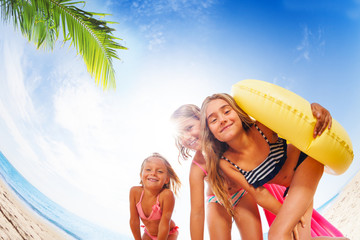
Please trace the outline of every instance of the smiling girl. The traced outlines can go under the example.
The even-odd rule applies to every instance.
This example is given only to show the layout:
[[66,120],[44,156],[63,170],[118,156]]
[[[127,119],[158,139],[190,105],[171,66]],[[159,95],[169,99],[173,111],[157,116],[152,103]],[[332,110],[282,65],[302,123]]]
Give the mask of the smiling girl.
[[[173,240],[177,239],[178,234],[177,227],[171,218],[175,203],[175,198],[173,192],[176,194],[181,184],[178,177],[169,163],[164,157],[157,153],[154,153],[143,161],[141,167],[140,176],[141,180],[140,182],[142,186],[135,186],[131,188],[129,197],[130,201],[130,226],[135,240],[159,240],[166,239]],[[140,224],[140,218],[144,225],[144,233],[141,237]]]
[[[226,188],[219,172],[223,173],[250,193],[259,205],[275,214],[276,218],[270,228],[268,236],[268,240],[278,240],[293,239],[293,234],[300,234],[296,238],[303,240],[311,239],[310,221],[313,209],[313,198],[318,184],[323,174],[324,166],[319,162],[305,154],[261,123],[252,119],[239,107],[231,96],[227,94],[214,94],[204,100],[201,111],[202,143],[204,155],[209,164],[209,178],[215,193],[224,202],[227,209],[231,212],[231,206],[227,199]],[[331,117],[321,112],[329,112],[318,104],[311,104],[313,115],[318,118],[314,131],[314,136],[321,134],[327,126],[331,127]],[[290,188],[283,204],[276,200],[264,187],[265,183],[274,183]],[[299,222],[303,223],[303,228],[296,228]],[[316,239],[329,239],[329,237],[319,237]]]
[[[210,239],[219,240],[217,239],[227,240],[231,240],[231,232],[233,221],[237,224],[242,240],[259,240],[263,239],[260,215],[256,204],[252,196],[248,194],[238,185],[233,182],[227,181],[226,186],[228,196],[231,200],[231,206],[234,212],[234,216],[229,215],[224,207],[215,196],[210,185],[206,191],[206,206],[204,194],[205,184],[207,181],[207,168],[205,160],[201,152],[200,125],[200,109],[195,105],[189,103],[178,108],[171,116],[171,120],[175,127],[175,136],[176,144],[179,150],[179,156],[185,160],[191,157],[191,153],[195,152],[190,169],[190,174],[189,174],[191,206],[190,217],[190,231],[192,240],[200,240],[204,239],[204,224],[206,215]],[[205,212],[205,205],[207,208],[207,215]]]

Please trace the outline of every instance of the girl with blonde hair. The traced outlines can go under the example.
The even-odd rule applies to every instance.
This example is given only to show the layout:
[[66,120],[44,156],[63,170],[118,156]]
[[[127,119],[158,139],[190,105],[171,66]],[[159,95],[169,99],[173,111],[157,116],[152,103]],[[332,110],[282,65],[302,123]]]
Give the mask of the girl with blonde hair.
[[[320,179],[323,173],[324,166],[314,159],[301,152],[294,146],[289,144],[266,126],[251,118],[238,106],[233,98],[227,94],[214,94],[204,100],[201,110],[201,118],[202,148],[204,156],[208,164],[209,180],[215,194],[224,204],[229,213],[234,214],[227,196],[224,175],[238,184],[252,196],[260,206],[274,213],[276,217],[270,228],[268,235],[268,240],[299,239],[311,239],[310,223],[313,207],[313,197]],[[314,102],[311,106],[313,114],[318,119],[314,131],[314,136],[319,135],[327,128],[331,127],[331,117],[327,110]],[[290,188],[282,205],[263,185],[267,183],[278,184]],[[329,239],[329,237],[319,237],[316,239]],[[304,226],[297,228],[299,223]]]
[[196,105],[188,104],[180,107],[172,114],[171,119],[176,128],[175,139],[176,145],[179,150],[179,158],[186,160],[191,158],[191,153],[195,152],[190,169],[189,179],[190,185],[191,210],[190,215],[190,227],[191,239],[196,240],[204,238],[204,229],[205,215],[206,217],[210,239],[218,240],[219,239],[231,239],[231,231],[233,220],[234,220],[240,232],[242,240],[250,240],[263,239],[261,223],[260,217],[257,206],[253,198],[240,187],[232,182],[225,180],[226,198],[230,200],[230,206],[234,216],[229,215],[223,205],[215,196],[210,185],[206,190],[207,200],[207,214],[205,214],[205,201],[204,191],[207,180],[207,165],[201,151],[200,136],[200,110]]
[[[141,180],[140,182],[141,186],[135,186],[131,188],[129,197],[130,203],[130,226],[135,240],[161,240],[163,239],[176,240],[178,235],[178,228],[171,218],[175,203],[175,198],[173,192],[176,194],[181,184],[181,183],[177,175],[167,160],[161,155],[155,152],[144,160],[141,166],[140,176]],[[140,219],[144,225],[144,233],[141,237],[140,224]]]

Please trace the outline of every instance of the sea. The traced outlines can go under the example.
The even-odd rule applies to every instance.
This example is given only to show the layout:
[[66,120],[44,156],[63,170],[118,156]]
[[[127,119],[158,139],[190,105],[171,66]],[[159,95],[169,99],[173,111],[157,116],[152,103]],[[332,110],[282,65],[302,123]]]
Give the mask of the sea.
[[0,176],[5,182],[24,203],[36,213],[66,233],[70,239],[99,240],[131,240],[129,237],[105,228],[80,217],[72,213],[47,197],[27,181],[11,164],[0,150]]

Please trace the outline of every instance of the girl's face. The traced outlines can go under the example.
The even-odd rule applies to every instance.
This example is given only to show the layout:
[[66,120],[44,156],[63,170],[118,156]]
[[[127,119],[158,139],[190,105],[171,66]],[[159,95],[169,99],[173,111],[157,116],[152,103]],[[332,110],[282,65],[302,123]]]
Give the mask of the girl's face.
[[210,130],[213,134],[215,138],[222,142],[227,142],[233,139],[236,134],[242,129],[242,124],[240,119],[238,115],[234,110],[225,100],[221,99],[216,99],[209,102],[206,111],[206,119]]
[[150,157],[144,164],[143,169],[140,176],[144,187],[157,188],[162,189],[165,184],[169,183],[170,180],[168,174],[167,169],[162,159],[155,157]]
[[192,150],[196,151],[201,149],[200,140],[199,138],[200,134],[200,121],[194,118],[189,118],[189,119],[185,121],[183,131],[183,133],[180,139],[183,146]]

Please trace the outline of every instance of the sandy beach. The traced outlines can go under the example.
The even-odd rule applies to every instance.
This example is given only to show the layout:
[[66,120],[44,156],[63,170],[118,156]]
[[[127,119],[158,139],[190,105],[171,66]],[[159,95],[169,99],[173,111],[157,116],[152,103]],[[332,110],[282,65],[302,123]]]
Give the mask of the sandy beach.
[[358,172],[354,178],[347,184],[336,199],[334,203],[324,212],[323,216],[341,231],[344,235],[352,240],[360,239],[360,185],[360,172]]
[[51,223],[44,219],[31,209],[22,202],[2,179],[0,179],[0,239],[8,240],[41,239],[45,240],[58,239],[73,239],[60,229],[53,225]]
[[[22,202],[15,194],[11,188],[0,179],[0,239],[9,240],[40,239],[44,240],[61,239],[74,239],[45,219],[44,219]],[[360,171],[348,184],[339,195],[335,201],[324,212],[323,216],[347,237],[352,240],[359,239],[360,233],[360,186]]]

